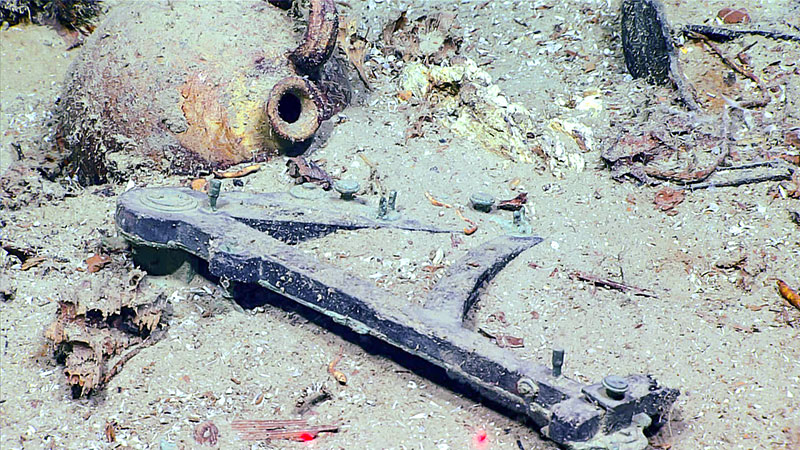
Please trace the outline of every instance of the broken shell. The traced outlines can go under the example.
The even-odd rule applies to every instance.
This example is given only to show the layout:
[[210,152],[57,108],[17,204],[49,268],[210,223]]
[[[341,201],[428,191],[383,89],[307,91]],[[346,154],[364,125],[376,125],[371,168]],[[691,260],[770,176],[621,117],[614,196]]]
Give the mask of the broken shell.
[[444,252],[442,248],[437,248],[437,249],[431,259],[431,264],[435,266],[441,264],[444,259]]
[[725,7],[720,10],[717,15],[723,22],[727,24],[746,23],[750,23],[750,17],[748,13],[745,9],[734,9]]

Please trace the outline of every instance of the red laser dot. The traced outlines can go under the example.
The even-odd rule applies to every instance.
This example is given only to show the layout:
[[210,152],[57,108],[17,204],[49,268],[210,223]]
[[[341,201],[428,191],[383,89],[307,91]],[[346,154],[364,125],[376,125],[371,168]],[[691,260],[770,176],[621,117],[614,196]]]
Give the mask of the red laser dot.
[[473,443],[475,448],[483,450],[488,448],[488,436],[486,431],[482,429],[475,430],[473,437]]
[[311,433],[306,432],[299,434],[299,440],[305,442],[311,441],[315,438],[314,437]]

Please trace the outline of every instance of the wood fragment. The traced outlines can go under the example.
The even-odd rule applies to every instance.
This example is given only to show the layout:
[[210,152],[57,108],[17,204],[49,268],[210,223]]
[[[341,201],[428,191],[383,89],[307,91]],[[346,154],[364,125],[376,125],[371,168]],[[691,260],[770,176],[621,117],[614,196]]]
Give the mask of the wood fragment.
[[724,152],[710,165],[703,169],[693,171],[685,170],[681,171],[669,170],[662,170],[652,167],[645,167],[644,172],[649,176],[659,179],[672,182],[678,184],[691,184],[701,182],[709,178],[713,174],[728,155],[728,152]]
[[356,18],[348,18],[340,22],[337,39],[339,46],[344,52],[356,71],[367,90],[372,90],[364,65],[366,56],[369,51],[369,42],[363,37],[358,34],[358,26]]
[[479,327],[478,332],[494,340],[496,345],[501,348],[524,348],[524,338],[512,336],[510,335],[491,332]]
[[438,270],[445,268],[446,266],[442,264],[438,264],[436,265],[426,265],[421,267],[421,271],[422,270],[426,272],[434,273]]
[[495,336],[495,341],[498,347],[505,348],[524,348],[524,338],[520,337],[516,337],[509,335],[505,335],[501,334]]
[[26,271],[30,269],[39,265],[46,260],[44,257],[40,257],[36,256],[37,257],[32,257],[27,259],[22,263],[20,268],[22,271]]
[[429,201],[433,206],[439,207],[452,208],[452,205],[445,203],[435,199],[429,192],[425,192],[425,194],[424,194]]
[[767,30],[755,30],[753,29],[745,30],[725,28],[702,25],[687,25],[682,28],[683,33],[689,35],[692,33],[702,34],[708,38],[717,42],[724,42],[748,35],[757,35],[777,40],[788,40],[800,42],[800,35]]
[[87,271],[90,273],[95,273],[102,269],[106,265],[111,261],[111,257],[107,255],[101,254],[95,254],[85,260],[87,267]]
[[381,182],[381,177],[377,169],[377,165],[366,157],[362,152],[358,154],[362,160],[370,169],[370,173],[368,179],[368,181],[372,190],[372,193],[382,196],[384,195],[384,190],[383,186]]
[[461,208],[456,208],[455,211],[458,216],[469,224],[471,226],[463,229],[465,235],[470,235],[476,232],[478,228],[477,224],[473,221],[463,215]]
[[113,377],[117,375],[124,365],[126,363],[140,352],[144,347],[148,345],[147,340],[141,344],[143,345],[134,348],[130,351],[121,357],[114,365],[105,375],[102,381],[101,385],[107,384]]
[[747,305],[746,308],[752,311],[756,311],[755,312],[759,311],[765,307],[769,306],[769,304],[768,304],[764,303],[766,304],[756,305]]
[[752,176],[743,176],[739,178],[704,182],[706,183],[689,184],[678,186],[677,189],[696,190],[705,189],[715,187],[733,187],[770,181],[783,181],[792,179],[793,173],[800,171],[793,172],[786,164],[778,160],[772,160],[763,162],[746,164],[738,166],[724,167],[718,167],[716,172],[739,170],[745,170],[760,167],[767,167],[776,169],[774,173],[768,173]]
[[228,171],[214,171],[214,175],[218,178],[222,178],[226,179],[233,178],[239,178],[258,171],[261,167],[261,164],[253,164],[238,170]]
[[777,282],[778,290],[781,296],[789,303],[796,308],[800,310],[800,295],[794,290],[786,283],[778,278]]
[[310,441],[314,439],[322,432],[338,432],[339,425],[326,425],[309,427],[306,420],[302,419],[298,420],[236,420],[232,422],[231,427],[238,432],[243,440],[255,441],[256,440],[285,439],[301,441]]
[[[17,257],[20,261],[24,263],[27,259],[38,256],[36,250],[32,248],[26,248],[20,247],[12,243],[3,242],[0,246],[5,251],[9,254]],[[25,229],[30,228],[33,224],[27,224],[18,226]]]
[[116,434],[115,432],[117,425],[116,421],[111,420],[106,422],[104,431],[105,437],[107,442],[112,443],[116,442]]
[[571,278],[592,283],[597,286],[618,290],[622,292],[628,292],[630,291],[636,295],[653,298],[658,298],[652,291],[623,283],[597,277],[592,275],[577,271],[573,271],[570,275]]
[[295,409],[296,414],[300,416],[304,416],[310,412],[315,406],[320,404],[331,399],[332,397],[331,393],[327,389],[323,387],[321,391],[316,395],[309,399],[304,401],[304,403]]
[[347,385],[347,378],[345,374],[335,368],[343,356],[343,347],[340,347],[339,351],[337,355],[331,362],[328,366],[328,373],[332,375],[335,380],[339,383],[343,385]]
[[190,186],[192,190],[205,193],[208,192],[208,186],[209,184],[207,180],[203,178],[198,178],[191,181]]
[[296,180],[298,184],[310,182],[320,185],[325,190],[331,190],[333,183],[331,176],[314,161],[309,160],[302,156],[288,158],[286,163],[288,175]]

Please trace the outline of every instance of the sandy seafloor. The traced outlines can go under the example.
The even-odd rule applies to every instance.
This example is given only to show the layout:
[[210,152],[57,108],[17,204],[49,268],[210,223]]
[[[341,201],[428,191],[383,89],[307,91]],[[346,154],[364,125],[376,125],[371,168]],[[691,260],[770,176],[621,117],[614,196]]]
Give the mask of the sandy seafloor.
[[[386,187],[396,190],[403,214],[443,226],[462,227],[454,213],[431,206],[424,192],[465,205],[470,192],[487,191],[502,199],[528,192],[532,228],[545,241],[519,257],[493,281],[482,296],[478,323],[499,311],[505,312],[505,333],[524,338],[525,346],[512,350],[522,358],[547,364],[554,344],[566,349],[565,376],[592,383],[609,374],[646,373],[681,392],[664,429],[650,441],[657,449],[800,449],[800,313],[777,296],[774,277],[800,289],[800,227],[790,220],[788,210],[800,210],[800,201],[768,195],[775,182],[691,192],[671,216],[653,207],[653,198],[660,187],[615,182],[600,162],[600,152],[614,141],[612,122],[635,121],[635,110],[656,91],[626,77],[617,30],[619,1],[516,2],[438,1],[423,7],[422,3],[352,0],[339,11],[358,19],[376,40],[381,27],[405,9],[410,17],[437,10],[457,12],[468,47],[464,56],[488,62],[483,66],[509,99],[527,106],[543,122],[564,115],[582,120],[594,130],[595,144],[584,154],[586,169],[556,177],[538,164],[512,163],[435,123],[426,125],[424,136],[405,141],[408,119],[421,111],[399,104],[397,80],[374,69],[369,100],[346,110],[327,143],[314,154],[337,176],[345,166],[349,176],[366,177],[368,171],[357,151],[379,165]],[[554,449],[535,430],[408,370],[403,364],[366,351],[355,338],[344,339],[295,313],[269,305],[248,311],[232,304],[209,281],[151,277],[153,285],[167,292],[174,310],[166,338],[133,357],[100,395],[73,401],[60,367],[51,359],[43,332],[55,316],[57,300],[70,295],[85,263],[104,235],[114,235],[115,198],[130,182],[137,186],[185,184],[186,178],[140,175],[108,186],[78,188],[58,179],[51,183],[32,169],[23,176],[27,189],[14,208],[0,209],[0,239],[43,256],[46,261],[23,272],[17,259],[0,251],[0,278],[16,295],[0,304],[0,448],[137,448],[200,448],[191,435],[196,425],[210,419],[220,428],[219,448],[465,449],[474,447],[475,432],[485,430],[489,449]],[[68,42],[47,26],[15,26],[0,32],[1,171],[16,163],[15,146],[32,162],[47,144],[47,121],[71,61],[80,49],[67,51]],[[446,265],[503,230],[487,216],[467,210],[480,229],[453,249],[449,235],[379,231],[340,233],[301,246],[304,250],[391,290],[399,302],[416,302],[431,282],[423,269],[440,248]],[[334,397],[314,408],[311,423],[341,423],[340,431],[306,443],[279,441],[254,443],[240,440],[229,424],[236,419],[289,419],[299,398],[324,384]],[[754,112],[766,126],[748,132],[758,142],[779,143],[782,130],[800,125],[800,113],[787,107],[800,93],[797,74],[786,80],[786,98]],[[758,74],[775,61],[789,66],[800,57],[798,44],[749,38],[723,47],[733,55],[751,42],[752,69]],[[736,6],[749,8],[755,25],[789,32],[800,24],[792,0],[741,1]],[[292,183],[284,174],[284,158],[276,158],[244,180],[244,191],[286,191]],[[669,17],[677,24],[710,22],[725,1],[687,2],[665,1]],[[568,23],[575,37],[561,43],[596,65],[592,71],[527,31],[542,30],[546,38],[557,23]],[[596,287],[567,276],[578,270],[653,290],[655,299]],[[578,115],[568,104],[599,87],[606,108],[600,116]],[[714,59],[693,58],[703,50],[689,43],[682,57],[688,77],[697,79]],[[344,356],[337,367],[348,376],[347,386],[339,386],[325,370],[342,347]],[[126,254],[115,254],[120,280],[131,265]],[[116,442],[108,443],[103,431],[110,420],[116,422]],[[725,265],[746,256],[749,275]],[[756,92],[751,82],[738,78],[745,94]]]

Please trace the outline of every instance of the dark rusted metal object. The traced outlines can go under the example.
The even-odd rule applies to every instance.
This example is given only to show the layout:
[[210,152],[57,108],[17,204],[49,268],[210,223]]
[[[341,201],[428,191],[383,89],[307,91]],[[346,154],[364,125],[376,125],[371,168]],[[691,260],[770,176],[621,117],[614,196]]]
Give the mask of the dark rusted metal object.
[[643,78],[652,84],[675,86],[684,104],[691,110],[699,110],[692,87],[686,79],[680,67],[676,50],[671,34],[671,30],[662,5],[659,0],[623,0],[621,7],[621,33],[623,50],[626,66],[633,78]]
[[670,71],[671,60],[675,57],[675,51],[670,34],[669,26],[660,3],[656,0],[624,0],[621,7],[622,15],[621,19],[623,48],[626,65],[633,78],[646,78],[649,82],[661,85],[667,85],[671,82]]
[[310,76],[315,76],[324,63],[329,59],[335,47],[338,30],[338,18],[333,0],[318,0],[312,2],[308,25],[302,44],[290,54],[289,58],[295,65],[300,72]]
[[67,173],[85,183],[100,183],[114,177],[127,178],[132,171],[142,170],[184,174],[221,169],[246,161],[264,160],[283,151],[297,154],[309,146],[320,123],[345,107],[350,97],[350,85],[338,61],[331,56],[335,44],[338,20],[333,0],[312,0],[307,31],[301,38],[294,31],[294,20],[286,11],[261,0],[185,2],[155,1],[116,6],[88,40],[74,64],[57,107],[57,146],[63,151]]
[[483,397],[531,420],[547,438],[568,447],[644,449],[648,442],[641,431],[654,421],[657,427],[679,391],[661,387],[649,376],[606,377],[626,388],[609,391],[608,382],[585,385],[555,373],[552,368],[519,359],[514,353],[496,346],[470,328],[468,313],[478,300],[480,289],[521,253],[542,241],[539,237],[500,236],[468,252],[434,288],[423,307],[392,301],[389,293],[368,282],[326,264],[290,245],[340,230],[373,227],[391,227],[430,232],[445,231],[402,220],[386,222],[352,214],[360,208],[358,200],[339,200],[334,193],[326,193],[338,210],[328,212],[285,194],[263,194],[227,193],[219,198],[217,211],[212,211],[201,193],[181,188],[132,189],[119,198],[115,221],[121,234],[136,245],[185,251],[207,261],[210,274],[238,283],[259,285],[325,315],[361,334],[368,334],[445,370],[451,378],[467,384]]
[[328,118],[323,115],[325,108],[324,100],[321,93],[309,79],[293,76],[282,79],[275,85],[270,93],[266,107],[266,114],[273,132],[282,139],[293,143],[306,140],[315,133],[321,121]]

